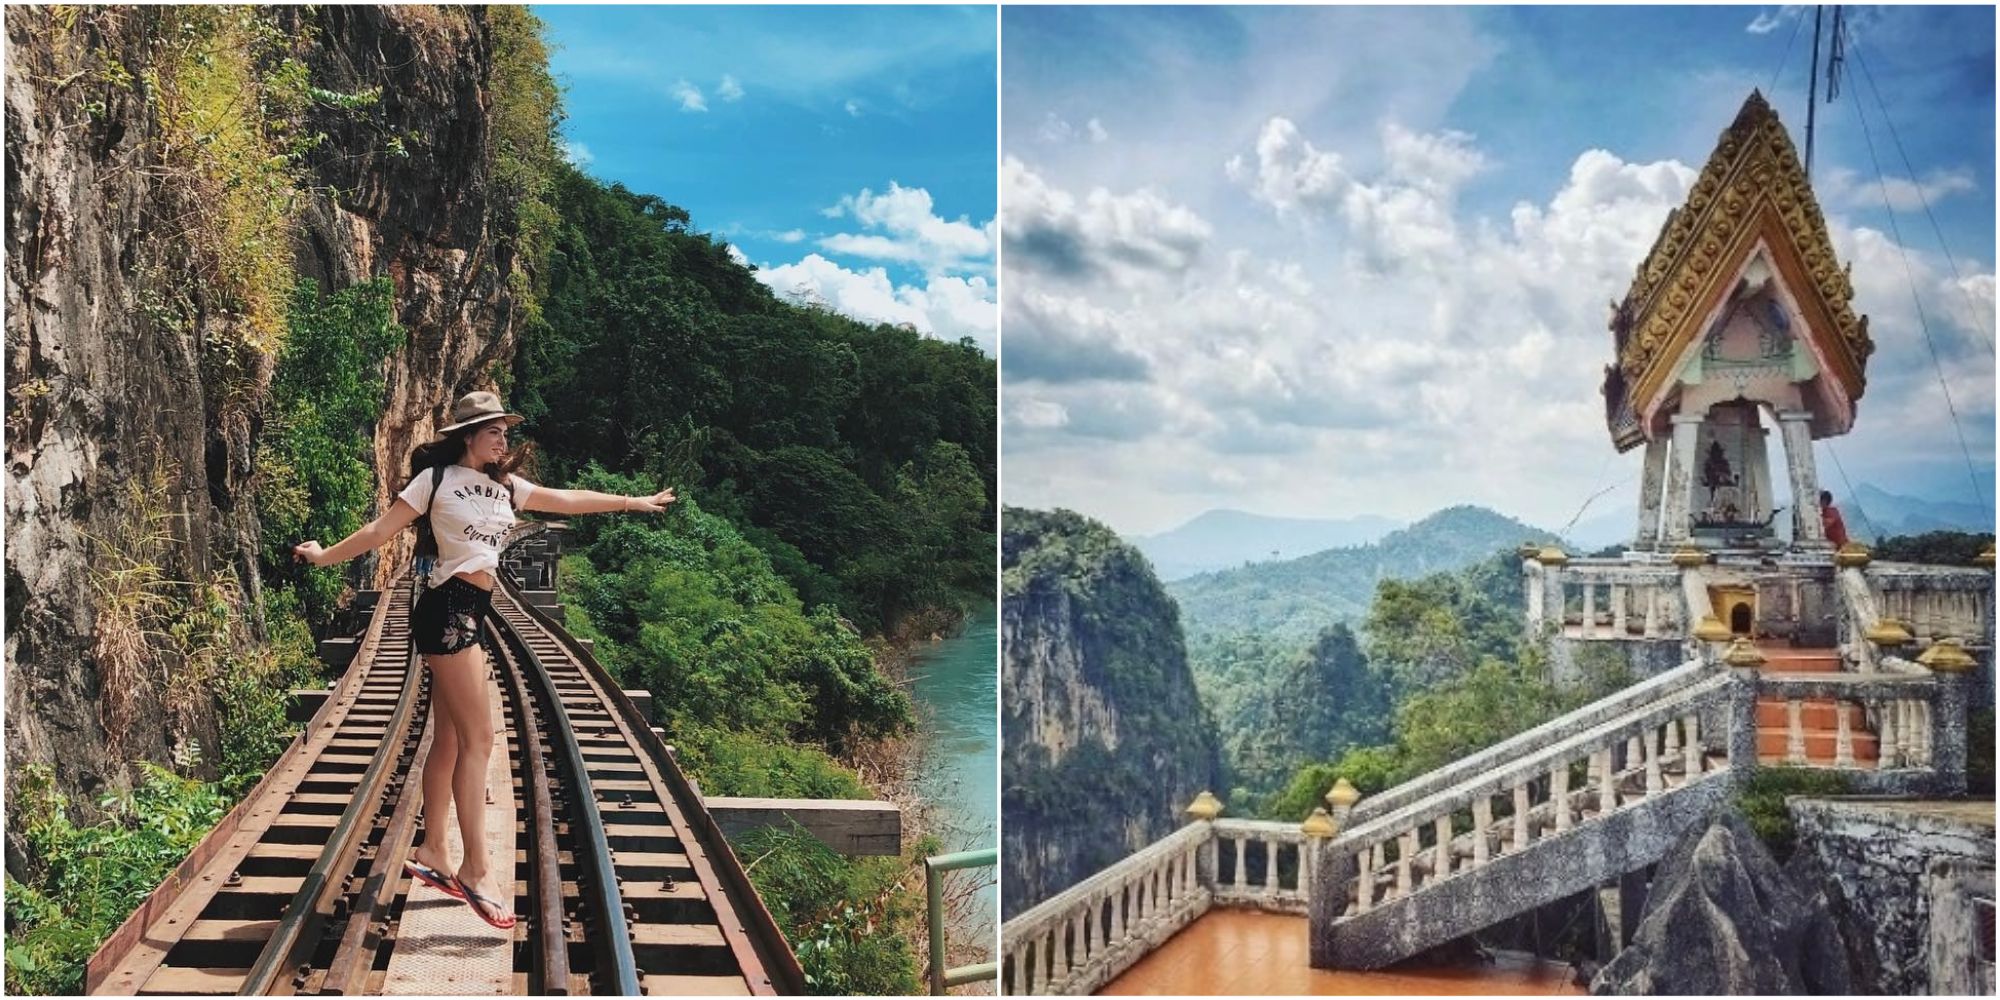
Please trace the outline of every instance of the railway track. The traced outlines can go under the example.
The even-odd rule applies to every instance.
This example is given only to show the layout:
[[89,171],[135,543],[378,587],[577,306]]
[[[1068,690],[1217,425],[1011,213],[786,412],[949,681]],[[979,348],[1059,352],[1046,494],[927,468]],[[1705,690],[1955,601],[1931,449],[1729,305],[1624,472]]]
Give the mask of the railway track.
[[[494,598],[488,649],[505,755],[489,786],[489,843],[499,836],[501,876],[513,869],[517,923],[509,932],[490,931],[464,907],[410,881],[401,868],[420,825],[420,765],[429,746],[429,683],[409,643],[409,583],[402,579],[377,603],[351,667],[275,766],[104,944],[88,965],[85,988],[93,994],[355,994],[460,992],[469,979],[487,983],[482,992],[655,995],[799,993],[805,986],[796,960],[698,796],[642,712],[579,644],[505,576]],[[542,528],[530,523],[512,541],[523,542]],[[515,856],[503,857],[509,824]]]

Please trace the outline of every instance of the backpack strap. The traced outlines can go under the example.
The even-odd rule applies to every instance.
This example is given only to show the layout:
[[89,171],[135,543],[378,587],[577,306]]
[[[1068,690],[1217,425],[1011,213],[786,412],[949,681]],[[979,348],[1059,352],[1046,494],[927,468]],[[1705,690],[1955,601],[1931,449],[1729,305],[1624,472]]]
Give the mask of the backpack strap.
[[432,466],[432,487],[430,500],[425,511],[424,516],[428,518],[435,504],[435,498],[445,471],[445,465],[440,464]]

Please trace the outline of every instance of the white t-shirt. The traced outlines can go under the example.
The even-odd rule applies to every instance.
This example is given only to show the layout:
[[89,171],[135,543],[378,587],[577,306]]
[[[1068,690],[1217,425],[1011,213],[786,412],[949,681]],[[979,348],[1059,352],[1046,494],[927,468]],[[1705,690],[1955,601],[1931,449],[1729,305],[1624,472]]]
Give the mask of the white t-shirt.
[[[510,477],[514,487],[511,506],[508,490],[481,471],[455,464],[447,466],[435,494],[436,511],[431,512],[431,523],[440,553],[430,578],[433,587],[457,574],[497,570],[502,540],[516,520],[515,511],[538,487],[517,474]],[[397,495],[421,514],[426,513],[432,500],[432,470],[422,471]]]

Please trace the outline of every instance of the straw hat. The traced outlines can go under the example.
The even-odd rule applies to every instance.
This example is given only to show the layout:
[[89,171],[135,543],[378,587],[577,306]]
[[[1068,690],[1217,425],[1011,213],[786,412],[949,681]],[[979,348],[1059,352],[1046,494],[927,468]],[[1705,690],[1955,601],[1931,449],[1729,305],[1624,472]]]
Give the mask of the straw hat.
[[485,391],[474,391],[461,396],[452,408],[451,419],[455,422],[437,429],[437,433],[442,435],[464,427],[497,419],[507,419],[509,427],[522,422],[524,417],[507,412],[496,394]]

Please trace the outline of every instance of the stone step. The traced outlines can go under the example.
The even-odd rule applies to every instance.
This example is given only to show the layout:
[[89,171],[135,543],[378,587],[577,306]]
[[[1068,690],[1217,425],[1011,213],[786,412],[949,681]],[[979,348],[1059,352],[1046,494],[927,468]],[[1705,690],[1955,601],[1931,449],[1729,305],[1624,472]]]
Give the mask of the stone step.
[[1822,647],[1797,648],[1782,644],[1758,643],[1759,650],[1766,658],[1764,671],[1795,673],[1841,672],[1846,667],[1838,649]]
[[[1836,759],[1837,732],[1809,729],[1804,734],[1805,757],[1809,763],[1831,765]],[[1783,729],[1775,730],[1761,730],[1758,734],[1758,756],[1761,763],[1783,763],[1788,756],[1788,735]],[[1875,734],[1867,732],[1852,732],[1850,736],[1853,760],[1858,764],[1873,764],[1879,757],[1878,741]]]
[[[1837,731],[1839,714],[1846,714],[1851,731],[1858,732],[1866,729],[1865,714],[1860,704],[1828,698],[1811,698],[1801,700],[1801,723],[1808,730]],[[1788,711],[1786,701],[1776,698],[1758,698],[1756,705],[1756,724],[1760,730],[1776,728],[1781,733],[1788,724]]]

